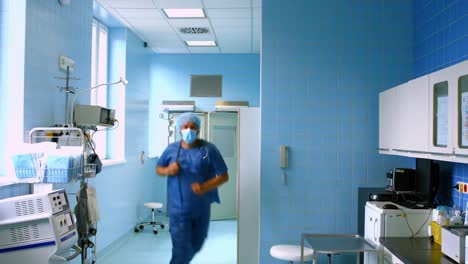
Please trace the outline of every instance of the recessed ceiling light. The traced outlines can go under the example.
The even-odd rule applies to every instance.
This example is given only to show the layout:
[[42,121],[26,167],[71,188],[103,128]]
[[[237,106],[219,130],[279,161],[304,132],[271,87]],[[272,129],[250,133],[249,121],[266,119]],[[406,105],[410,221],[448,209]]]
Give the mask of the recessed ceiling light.
[[214,41],[185,41],[188,46],[195,47],[214,47],[216,46],[216,42]]
[[168,18],[204,18],[206,17],[204,12],[203,9],[163,9],[164,12]]

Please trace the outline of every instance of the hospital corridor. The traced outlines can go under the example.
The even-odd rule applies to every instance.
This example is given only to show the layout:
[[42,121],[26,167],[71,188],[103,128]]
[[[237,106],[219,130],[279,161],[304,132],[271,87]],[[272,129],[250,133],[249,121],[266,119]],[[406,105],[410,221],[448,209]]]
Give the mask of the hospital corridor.
[[[136,233],[130,234],[125,238],[125,242],[119,242],[119,245],[112,249],[103,257],[99,263],[106,264],[133,263],[138,264],[169,263],[171,255],[171,243],[169,233],[167,229],[160,230],[156,237],[148,227],[146,230],[140,233]],[[195,257],[191,263],[196,264],[233,264],[237,263],[237,247],[236,243],[237,229],[235,220],[215,220],[210,222],[210,228],[208,238],[199,254]],[[164,222],[167,220],[161,220]]]

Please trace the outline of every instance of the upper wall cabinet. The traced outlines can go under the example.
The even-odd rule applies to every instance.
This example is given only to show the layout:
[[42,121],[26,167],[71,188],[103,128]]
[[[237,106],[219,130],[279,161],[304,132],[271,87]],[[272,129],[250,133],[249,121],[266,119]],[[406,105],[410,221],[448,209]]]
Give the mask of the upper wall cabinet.
[[[422,77],[410,81],[381,93],[379,99],[379,117],[387,120],[379,120],[379,152],[383,154],[391,154],[427,158],[438,160],[452,161],[468,163],[468,60]],[[393,105],[389,107],[389,103],[390,93],[394,93]],[[395,128],[388,128],[388,124],[392,124]]]
[[455,102],[454,98],[455,92],[453,85],[449,85],[449,80],[453,78],[451,68],[446,68],[429,75],[429,97],[430,101],[429,103],[430,107],[429,112],[429,151],[435,160],[451,160],[451,154],[453,153],[452,140],[452,135],[453,121],[454,117],[452,111]]
[[393,112],[395,108],[395,93],[396,89],[392,88],[382,92],[379,95],[379,149],[380,153],[385,154],[390,154],[390,152],[394,147],[393,142],[394,138],[397,139],[393,135],[396,131],[393,118],[394,116]]
[[424,152],[424,156],[428,151],[429,127],[429,117],[428,113],[429,109],[429,90],[427,89],[429,82],[428,76],[424,76],[410,81],[404,85],[397,86],[396,95],[398,107],[398,112],[397,116],[399,133],[398,132],[399,144],[399,148],[403,151],[411,152],[407,155],[410,156],[420,157]]
[[450,74],[452,77],[449,81],[449,86],[455,87],[455,105],[453,111],[456,118],[453,122],[454,122],[453,138],[453,151],[455,155],[454,161],[458,161],[459,157],[465,160],[468,160],[468,60],[459,64],[453,66],[452,70]]
[[387,90],[379,94],[379,153],[384,154],[392,154],[423,158],[428,158],[429,122],[429,117],[428,113],[429,109],[429,92],[428,85],[429,79],[427,75]]

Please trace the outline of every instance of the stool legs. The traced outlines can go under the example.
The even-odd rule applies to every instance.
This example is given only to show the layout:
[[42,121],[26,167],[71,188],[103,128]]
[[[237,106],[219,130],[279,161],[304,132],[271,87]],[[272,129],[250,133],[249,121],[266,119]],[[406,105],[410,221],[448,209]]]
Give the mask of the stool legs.
[[[162,222],[156,222],[155,215],[155,210],[158,210],[153,208],[152,209],[152,217],[150,222],[143,222],[136,225],[134,229],[134,232],[138,232],[143,229],[145,225],[152,225],[153,227],[153,232],[154,234],[158,234],[156,227],[158,224],[163,230],[165,226]],[[160,212],[159,209],[158,212]]]

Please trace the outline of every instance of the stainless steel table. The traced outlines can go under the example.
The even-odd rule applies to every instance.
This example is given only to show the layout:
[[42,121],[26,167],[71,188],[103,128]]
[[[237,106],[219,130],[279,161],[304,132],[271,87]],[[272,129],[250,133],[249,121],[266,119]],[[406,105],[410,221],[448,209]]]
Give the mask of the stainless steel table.
[[313,250],[313,262],[316,263],[316,254],[322,253],[328,255],[328,263],[331,263],[331,255],[339,253],[348,253],[353,252],[357,253],[357,263],[360,263],[360,252],[376,252],[379,256],[379,263],[382,263],[382,252],[379,248],[370,243],[362,237],[358,235],[352,234],[314,234],[306,233],[302,234],[301,243],[301,264],[305,263],[304,262],[304,243],[307,243]]

